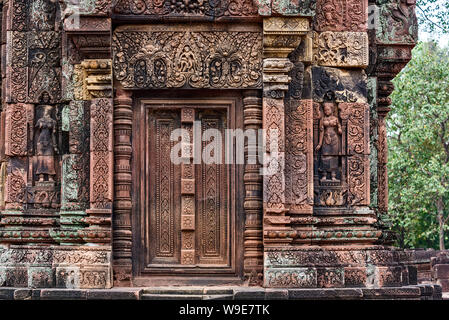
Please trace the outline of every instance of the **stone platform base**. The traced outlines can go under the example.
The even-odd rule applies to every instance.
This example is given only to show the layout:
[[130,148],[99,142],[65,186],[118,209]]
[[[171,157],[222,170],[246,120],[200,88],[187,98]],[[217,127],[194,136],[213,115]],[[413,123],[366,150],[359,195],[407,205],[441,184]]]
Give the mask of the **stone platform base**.
[[103,289],[112,287],[112,283],[111,246],[48,246],[44,247],[40,246],[12,246],[8,247],[0,247],[0,287],[45,288],[63,288],[67,289],[92,288]]
[[370,288],[382,288],[408,286],[417,284],[417,274],[416,267],[410,265],[411,256],[402,250],[393,247],[377,246],[364,246],[340,247],[336,246],[318,247],[314,246],[306,247],[289,247],[271,247],[265,248],[264,267],[264,287],[279,288]]
[[136,288],[90,289],[37,289],[15,288],[0,288],[0,300],[371,300],[375,299],[392,300],[442,300],[441,286],[435,285],[416,285],[411,286],[372,289],[362,288],[291,289],[268,289],[256,287],[170,287]]

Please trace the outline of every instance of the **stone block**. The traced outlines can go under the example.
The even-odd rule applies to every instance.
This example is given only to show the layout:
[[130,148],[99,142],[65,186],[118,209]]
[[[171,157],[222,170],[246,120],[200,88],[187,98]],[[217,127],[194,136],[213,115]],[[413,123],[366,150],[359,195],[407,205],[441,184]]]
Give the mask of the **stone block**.
[[14,297],[14,293],[16,289],[12,288],[0,288],[0,300],[12,300]]
[[412,287],[408,287],[382,288],[375,289],[365,288],[361,288],[363,295],[364,299],[420,299],[421,295],[420,289],[416,286]]
[[345,287],[362,287],[366,285],[367,279],[367,271],[365,267],[345,267],[344,270],[344,281]]
[[107,289],[103,290],[99,289],[87,290],[87,299],[90,300],[139,300],[140,294],[141,289],[127,290],[123,290]]
[[369,44],[367,32],[340,32],[324,31],[326,32],[316,33],[314,39],[314,59],[320,66],[343,67],[366,67],[369,63]]
[[234,290],[234,300],[264,300],[265,298],[265,290],[261,288],[239,288]]
[[56,270],[56,287],[59,288],[75,289],[80,288],[80,268],[78,267],[57,267]]
[[317,270],[314,268],[265,268],[264,285],[266,287],[272,287],[295,288],[313,288],[317,287]]
[[55,279],[54,281],[55,276],[54,272],[55,270],[50,267],[29,267],[28,272],[28,287],[33,288],[49,288],[54,287]]
[[449,264],[438,264],[434,266],[433,265],[432,275],[434,279],[449,279]]
[[443,292],[449,292],[449,279],[439,279],[436,281],[438,285],[440,285]]
[[43,289],[41,290],[41,294],[40,296],[41,300],[85,300],[87,295],[87,294],[86,290],[82,290],[62,289]]
[[377,285],[380,287],[393,287],[398,286],[398,287],[402,285],[402,268],[400,267],[376,267],[376,271]]
[[324,0],[317,0],[316,7],[316,14],[314,18],[314,26],[316,31],[366,31],[368,16],[367,0],[345,0],[336,2]]
[[336,68],[314,66],[312,69],[313,95],[313,100],[316,102],[323,102],[323,98],[330,88],[335,92],[336,98],[336,102],[347,102],[349,101],[359,103],[367,103],[367,80],[364,74],[355,70],[344,70]]

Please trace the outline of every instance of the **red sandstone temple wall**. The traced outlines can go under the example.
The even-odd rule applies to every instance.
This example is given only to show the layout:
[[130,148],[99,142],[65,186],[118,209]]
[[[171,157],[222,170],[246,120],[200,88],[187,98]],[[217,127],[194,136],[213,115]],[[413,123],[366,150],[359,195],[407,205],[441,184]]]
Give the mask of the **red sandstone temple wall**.
[[[2,99],[0,153],[0,286],[13,286],[102,288],[133,285],[136,272],[136,225],[136,210],[142,210],[133,190],[138,182],[133,162],[140,150],[134,150],[136,124],[133,118],[135,103],[143,92],[207,92],[238,92],[243,112],[235,117],[242,118],[243,129],[276,129],[280,134],[276,151],[266,146],[265,168],[273,165],[272,152],[277,153],[276,164],[280,169],[273,174],[261,176],[262,164],[251,164],[248,149],[240,183],[243,193],[235,197],[241,212],[241,256],[234,261],[244,269],[238,275],[242,284],[275,287],[399,286],[409,284],[407,255],[389,247],[391,236],[380,218],[388,212],[386,117],[393,88],[391,81],[410,59],[417,34],[414,0],[369,1],[365,0],[305,1],[225,0],[217,2],[183,1],[88,1],[81,8],[66,1],[32,0],[3,0],[2,15]],[[184,248],[181,253],[185,264],[192,262],[191,252]],[[183,191],[181,197],[185,202],[194,193]],[[187,237],[194,228],[183,228],[182,237]],[[186,174],[180,178],[185,182],[192,178]]]

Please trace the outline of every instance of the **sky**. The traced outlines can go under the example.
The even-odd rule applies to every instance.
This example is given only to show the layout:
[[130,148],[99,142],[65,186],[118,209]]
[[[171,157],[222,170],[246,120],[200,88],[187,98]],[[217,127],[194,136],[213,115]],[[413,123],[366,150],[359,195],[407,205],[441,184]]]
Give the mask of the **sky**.
[[419,31],[419,40],[423,41],[436,40],[438,41],[440,47],[447,47],[449,44],[449,34],[443,35],[436,34],[438,35],[427,33],[428,32]]

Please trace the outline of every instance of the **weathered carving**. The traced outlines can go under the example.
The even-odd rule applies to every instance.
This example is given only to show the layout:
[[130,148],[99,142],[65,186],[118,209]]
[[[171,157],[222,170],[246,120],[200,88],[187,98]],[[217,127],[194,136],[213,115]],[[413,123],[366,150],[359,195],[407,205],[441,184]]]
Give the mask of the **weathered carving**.
[[43,185],[41,186],[31,187],[27,187],[26,192],[26,197],[27,195],[26,201],[29,207],[32,207],[37,209],[44,208],[51,208],[56,209],[60,207],[61,199],[60,200],[61,192],[52,185]]
[[88,160],[88,153],[80,154],[68,154],[63,156],[62,163],[62,209],[67,211],[76,210],[85,210],[89,199],[89,185],[85,183],[88,181],[90,168]]
[[154,26],[142,28],[138,31],[127,28],[120,28],[113,33],[113,67],[116,79],[126,88],[134,89],[141,88],[179,88],[183,87],[202,88],[259,88],[261,84],[261,54],[262,36],[256,30],[252,32],[234,31],[227,32],[219,31],[209,31],[200,25],[188,32],[182,31],[184,27],[164,25],[160,27]]
[[315,33],[314,42],[314,61],[318,64],[322,66],[349,67],[367,67],[369,62],[368,57],[368,35],[364,32],[336,32],[326,31],[319,33]]
[[75,65],[75,70],[74,70],[76,77],[74,92],[75,99],[82,100],[89,100],[99,98],[112,98],[112,79],[111,60],[107,59],[88,59],[82,61],[80,65]]
[[311,100],[302,100],[300,101],[292,100],[287,104],[286,119],[286,172],[285,176],[286,182],[286,201],[289,205],[290,211],[298,213],[311,213],[313,200],[313,140],[312,136],[313,120],[313,104]]
[[273,13],[275,13],[287,16],[313,16],[315,13],[316,4],[316,0],[304,0],[300,1],[290,0],[285,1],[281,0],[271,0],[271,9]]
[[28,91],[28,85],[27,66],[28,62],[27,53],[27,34],[24,32],[9,31],[7,34],[7,46],[10,48],[6,57],[7,71],[7,85],[6,98],[8,102],[26,102]]
[[316,269],[312,268],[279,268],[275,269],[267,268],[265,271],[265,279],[264,284],[268,287],[298,287],[305,288],[316,287],[317,283],[317,274]]
[[21,209],[22,205],[25,201],[26,174],[23,169],[14,168],[14,169],[9,171],[7,175],[6,187],[7,195],[5,200],[6,202],[6,209]]
[[379,12],[376,18],[376,42],[384,44],[406,44],[414,46],[416,42],[418,29],[417,19],[415,13],[415,0],[379,0],[378,10]]
[[68,1],[58,0],[61,4],[62,14],[62,20],[75,14],[89,15],[98,16],[102,16],[106,15],[110,12],[112,0],[94,0],[72,1]]
[[368,12],[367,8],[368,2],[367,0],[317,0],[317,6],[314,24],[315,31],[366,31],[367,26]]
[[50,103],[54,103],[59,101],[61,94],[61,74],[60,61],[61,57],[60,50],[60,33],[52,31],[40,32],[33,32],[28,32],[28,44],[27,42],[29,61],[29,71],[28,82],[29,80],[28,96],[29,102],[40,103],[40,98],[45,91],[50,97]]
[[336,68],[322,67],[312,67],[313,95],[313,100],[316,102],[322,102],[325,95],[330,91],[334,93],[336,102],[357,102],[366,103],[366,96],[367,92],[366,85],[367,78],[364,72],[356,71],[341,70]]
[[27,104],[8,104],[6,107],[5,134],[6,134],[5,141],[5,151],[6,155],[15,156],[23,156],[28,155],[29,147],[29,130],[28,126],[29,120],[33,118],[34,112],[34,106]]

